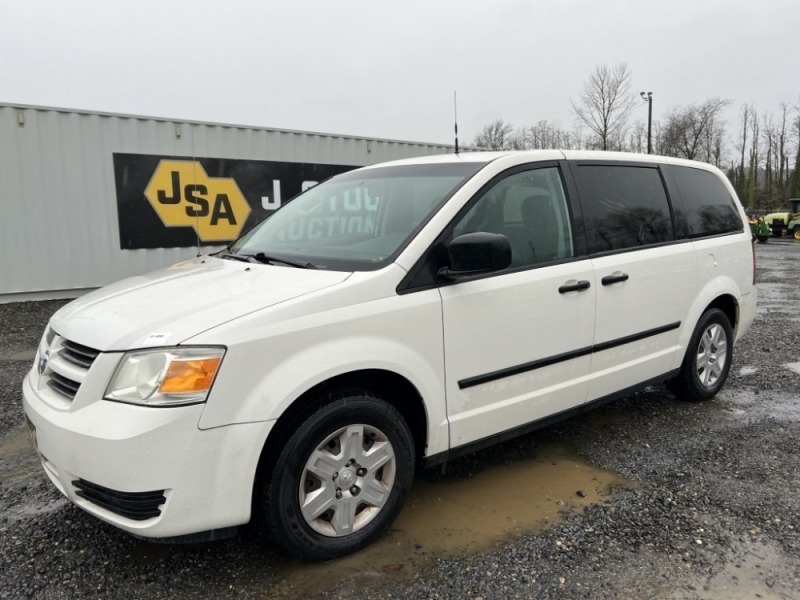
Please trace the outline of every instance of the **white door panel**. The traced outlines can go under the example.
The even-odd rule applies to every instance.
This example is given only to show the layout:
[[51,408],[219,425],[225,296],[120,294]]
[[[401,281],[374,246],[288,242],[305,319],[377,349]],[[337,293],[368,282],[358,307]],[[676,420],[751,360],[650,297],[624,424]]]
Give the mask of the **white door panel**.
[[[588,397],[590,401],[668,372],[671,368],[676,354],[682,351],[678,344],[679,328],[683,323],[696,289],[696,260],[693,244],[684,243],[633,251],[592,259],[595,270],[597,286],[596,297],[597,306],[594,343],[595,351],[592,357],[592,377]],[[627,280],[607,285],[602,284],[603,278],[621,274],[627,275]]]
[[[582,404],[586,398],[594,322],[595,285],[590,260],[535,269],[448,286],[441,289],[444,318],[446,381],[452,447],[468,443]],[[591,287],[582,291],[559,293],[559,287],[570,281],[590,281]]]

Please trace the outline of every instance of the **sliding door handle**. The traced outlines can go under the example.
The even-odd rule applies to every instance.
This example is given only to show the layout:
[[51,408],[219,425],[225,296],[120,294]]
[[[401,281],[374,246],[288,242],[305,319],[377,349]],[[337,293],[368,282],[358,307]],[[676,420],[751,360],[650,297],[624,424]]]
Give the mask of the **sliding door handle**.
[[601,281],[603,286],[612,285],[616,283],[620,283],[628,280],[629,278],[628,274],[617,271],[607,276],[603,277]]
[[570,280],[558,288],[559,293],[564,294],[571,292],[578,292],[586,290],[590,288],[590,282],[585,280],[578,281],[574,280]]

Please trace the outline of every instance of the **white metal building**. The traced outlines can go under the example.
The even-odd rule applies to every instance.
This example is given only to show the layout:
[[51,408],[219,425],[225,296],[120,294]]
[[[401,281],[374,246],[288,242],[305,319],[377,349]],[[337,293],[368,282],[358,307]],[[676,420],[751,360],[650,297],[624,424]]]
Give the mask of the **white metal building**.
[[[196,237],[190,228],[172,225],[157,213],[158,203],[178,202],[167,189],[153,191],[153,164],[168,170],[171,164],[208,172],[206,182],[236,180],[237,166],[246,166],[251,176],[262,164],[270,174],[258,205],[259,190],[248,191],[240,181],[237,185],[254,210],[245,213],[249,224],[297,192],[311,181],[284,182],[281,195],[281,174],[292,166],[293,179],[308,177],[308,173],[326,176],[351,168],[401,158],[450,152],[451,146],[243,126],[0,103],[0,302],[73,296],[121,278],[169,265],[194,255],[198,247],[181,242],[165,241],[180,230]],[[219,246],[223,238],[203,238],[211,250]],[[125,228],[137,230],[133,236],[121,235]],[[178,190],[178,175],[172,171],[174,190]],[[128,181],[129,175],[140,182],[137,187]],[[149,195],[141,190],[148,181]],[[200,184],[185,187],[202,189]],[[139,238],[148,237],[144,246]]]

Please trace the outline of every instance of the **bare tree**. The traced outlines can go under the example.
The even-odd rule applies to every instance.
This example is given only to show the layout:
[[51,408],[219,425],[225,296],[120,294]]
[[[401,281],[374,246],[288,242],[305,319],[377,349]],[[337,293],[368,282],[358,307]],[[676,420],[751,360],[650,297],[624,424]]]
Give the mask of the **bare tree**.
[[603,150],[608,150],[615,141],[620,142],[623,137],[623,131],[634,102],[631,83],[631,73],[627,63],[619,63],[613,67],[598,65],[584,84],[579,102],[571,101],[572,110],[578,120],[584,123],[597,137],[597,146]]
[[514,130],[513,125],[502,120],[498,119],[487,125],[474,137],[474,146],[496,150],[562,149],[580,149],[582,145],[582,139],[580,130],[571,131],[563,129],[556,123],[542,120],[534,125]]
[[561,128],[557,123],[550,122],[546,120],[542,120],[535,124],[520,131],[523,142],[524,149],[573,149],[579,147],[577,137],[570,132]]
[[512,149],[514,145],[514,128],[512,124],[506,122],[502,119],[498,119],[485,126],[475,137],[473,143],[476,147],[487,148],[493,150],[505,150]]
[[760,141],[760,130],[757,111],[753,110],[751,114],[751,122],[750,124],[752,141],[749,154],[749,167],[747,175],[747,200],[746,204],[748,208],[756,208],[759,203],[757,199],[759,159]]
[[721,168],[724,146],[725,130],[723,121],[717,121],[706,131],[704,147],[705,160],[718,168]]
[[792,129],[792,136],[796,145],[796,152],[794,168],[789,180],[788,192],[789,196],[795,198],[800,197],[800,100],[794,107],[796,115]]
[[724,138],[724,123],[720,118],[721,111],[730,103],[726,99],[712,98],[700,104],[694,104],[681,108],[675,108],[668,114],[664,123],[660,129],[660,133],[663,137],[660,144],[662,152],[667,155],[681,157],[694,160],[701,160],[715,164],[721,163],[722,146]]
[[572,132],[565,132],[565,136],[570,140],[570,148],[577,149],[587,149],[587,144],[584,130],[579,126],[575,126]]
[[765,199],[768,205],[781,205],[789,192],[789,138],[791,134],[789,121],[790,117],[790,106],[786,103],[779,103],[780,112],[778,116],[779,122],[774,120],[772,113],[764,115],[762,126],[762,139],[766,153],[764,166],[765,176]]
[[740,198],[745,198],[746,192],[746,176],[745,157],[747,149],[747,144],[749,128],[749,124],[755,111],[753,105],[743,104],[739,111],[741,127],[740,132],[740,141],[737,142],[736,147],[740,154],[740,161],[734,182],[738,194]]
[[633,126],[628,133],[628,142],[627,147],[631,152],[640,153],[644,153],[647,148],[647,124],[640,120],[635,122]]
[[775,127],[772,113],[767,112],[762,118],[762,135],[763,147],[765,151],[765,160],[764,164],[765,180],[764,199],[769,207],[775,204],[775,193],[774,168],[776,144],[776,127]]
[[779,104],[780,110],[780,124],[776,130],[776,157],[778,161],[777,176],[777,187],[779,192],[782,197],[786,196],[788,189],[789,182],[788,175],[788,160],[789,162],[787,143],[788,143],[787,126],[788,113],[790,108],[787,103],[783,102]]

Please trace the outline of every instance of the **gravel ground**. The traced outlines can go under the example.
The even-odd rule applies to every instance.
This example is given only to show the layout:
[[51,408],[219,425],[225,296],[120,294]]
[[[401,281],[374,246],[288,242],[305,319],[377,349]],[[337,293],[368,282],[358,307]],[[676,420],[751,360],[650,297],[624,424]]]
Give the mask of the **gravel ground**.
[[800,244],[772,242],[757,246],[759,266],[759,312],[751,331],[738,346],[728,383],[715,401],[696,405],[677,401],[658,386],[553,427],[451,463],[446,470],[424,474],[425,484],[444,486],[496,471],[516,454],[545,454],[554,443],[592,466],[617,472],[623,482],[606,499],[581,508],[566,500],[559,520],[493,543],[484,552],[426,553],[424,539],[398,564],[374,563],[376,555],[306,566],[280,556],[248,529],[235,539],[206,545],[162,546],[145,543],[100,522],[62,500],[41,471],[22,426],[19,386],[48,317],[61,303],[49,302],[0,305],[0,563],[0,598],[205,598],[209,597],[444,598],[721,598],[800,598],[800,446],[800,395],[800,285]]

